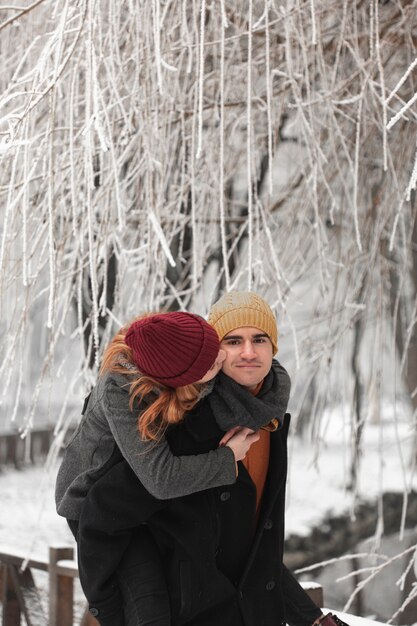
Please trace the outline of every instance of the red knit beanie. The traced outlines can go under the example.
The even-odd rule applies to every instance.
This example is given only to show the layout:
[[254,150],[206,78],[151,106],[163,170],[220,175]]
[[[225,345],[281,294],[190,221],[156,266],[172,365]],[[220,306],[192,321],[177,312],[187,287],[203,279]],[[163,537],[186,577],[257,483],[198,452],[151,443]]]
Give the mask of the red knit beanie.
[[167,386],[175,388],[196,382],[204,376],[215,362],[220,346],[216,331],[202,318],[194,314],[181,312],[171,312],[152,315],[132,323],[125,336],[125,342],[132,350],[134,360],[140,371]]

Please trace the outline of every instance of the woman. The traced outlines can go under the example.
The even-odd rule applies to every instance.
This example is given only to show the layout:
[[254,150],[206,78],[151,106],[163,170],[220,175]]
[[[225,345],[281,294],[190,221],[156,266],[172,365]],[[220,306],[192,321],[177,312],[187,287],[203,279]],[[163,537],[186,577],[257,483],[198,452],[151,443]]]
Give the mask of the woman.
[[[172,455],[164,437],[166,425],[180,422],[185,412],[191,409],[201,396],[211,391],[210,380],[216,376],[224,359],[215,331],[201,317],[188,313],[174,312],[142,316],[118,332],[104,352],[98,382],[86,400],[82,420],[66,449],[58,474],[56,486],[56,498],[57,512],[69,520],[78,520],[84,499],[91,485],[117,461],[124,457],[149,492],[160,499],[182,496],[214,486],[232,483],[236,480],[236,463],[255,436],[246,431],[231,439],[226,446],[205,455],[177,457]],[[226,420],[220,425],[225,431],[237,424]]]
[[[159,499],[175,498],[211,488],[234,483],[236,479],[236,462],[244,457],[251,444],[258,439],[258,435],[252,432],[276,416],[275,409],[266,404],[252,411],[239,402],[237,389],[234,410],[219,412],[219,429],[226,431],[238,425],[248,426],[229,439],[226,445],[202,454],[173,456],[163,434],[167,425],[181,422],[186,411],[190,411],[200,398],[212,391],[211,381],[219,371],[224,358],[216,332],[200,317],[192,314],[175,312],[143,316],[118,333],[105,351],[98,382],[87,400],[82,421],[67,448],[57,477],[56,492],[57,512],[67,519],[73,533],[77,538],[78,522],[86,498],[92,486],[123,458],[149,493]],[[140,532],[142,553],[155,563],[153,543],[150,536],[143,527]],[[162,620],[169,611],[168,600],[164,603],[160,601]],[[222,402],[222,385],[219,385],[212,401]],[[111,581],[111,594],[118,594],[119,590],[116,583]],[[108,590],[93,597],[94,601],[107,596]],[[289,378],[282,367],[277,375]],[[117,618],[111,617],[109,622],[114,626]],[[81,578],[86,588],[91,581],[85,581]]]

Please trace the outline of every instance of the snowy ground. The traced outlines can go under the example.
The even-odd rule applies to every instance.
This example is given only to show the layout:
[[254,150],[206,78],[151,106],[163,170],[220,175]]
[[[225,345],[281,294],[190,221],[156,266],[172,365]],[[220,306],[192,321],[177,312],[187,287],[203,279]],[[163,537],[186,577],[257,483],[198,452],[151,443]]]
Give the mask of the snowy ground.
[[[348,443],[350,435],[348,414],[340,407],[324,415],[319,432],[320,446],[313,444],[307,438],[293,437],[290,442],[290,465],[286,523],[288,534],[303,534],[331,513],[350,512],[352,505],[352,495],[345,489],[349,465]],[[20,471],[9,468],[0,471],[0,544],[23,550],[29,555],[47,556],[48,546],[52,544],[74,544],[65,520],[55,514],[53,493],[56,468],[48,473],[40,466]],[[405,412],[386,408],[378,423],[367,426],[364,435],[364,449],[357,495],[368,499],[382,490],[402,491],[404,487],[417,489],[417,478],[410,465],[411,447],[414,431],[409,418],[405,418]]]
[[349,482],[350,462],[350,441],[351,433],[349,408],[341,406],[326,412],[321,421],[318,434],[319,444],[308,441],[307,437],[292,437],[289,446],[289,478],[288,482],[286,526],[289,534],[306,534],[312,526],[316,526],[326,515],[352,511],[355,498],[369,500],[380,493],[389,491],[398,492],[417,488],[417,472],[413,462],[412,448],[415,435],[415,427],[406,409],[400,405],[396,407],[386,404],[378,422],[366,425],[364,429],[358,486],[355,496],[345,488]]

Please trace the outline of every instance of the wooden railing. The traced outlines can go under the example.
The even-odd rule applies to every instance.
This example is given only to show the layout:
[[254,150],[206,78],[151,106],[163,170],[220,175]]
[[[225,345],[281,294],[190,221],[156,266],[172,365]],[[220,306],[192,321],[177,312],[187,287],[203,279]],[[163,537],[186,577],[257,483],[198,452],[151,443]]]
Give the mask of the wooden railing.
[[[23,554],[12,552],[8,549],[0,547],[0,580],[2,591],[2,607],[3,611],[2,626],[20,626],[22,615],[26,622],[27,626],[74,626],[74,579],[78,578],[77,564],[74,560],[74,552],[72,547],[52,546],[49,549],[49,560],[43,559],[30,559],[26,562]],[[35,584],[32,570],[42,571],[48,573],[48,588],[47,609],[42,601],[41,595]],[[303,583],[304,588],[318,606],[323,606],[323,592],[322,587],[314,583]],[[97,626],[97,622],[86,607],[78,626]],[[25,569],[21,570],[24,563]]]
[[[74,626],[74,579],[78,577],[78,571],[72,547],[58,547],[50,546],[49,551],[49,560],[39,559],[29,559],[23,572],[21,567],[25,561],[24,555],[0,548],[0,557],[1,571],[0,578],[2,590],[2,607],[3,611],[2,626],[20,626],[22,615],[25,619],[27,626]],[[35,584],[32,569],[48,573],[48,594],[47,609]],[[97,626],[97,622],[86,608],[80,622],[80,626]]]

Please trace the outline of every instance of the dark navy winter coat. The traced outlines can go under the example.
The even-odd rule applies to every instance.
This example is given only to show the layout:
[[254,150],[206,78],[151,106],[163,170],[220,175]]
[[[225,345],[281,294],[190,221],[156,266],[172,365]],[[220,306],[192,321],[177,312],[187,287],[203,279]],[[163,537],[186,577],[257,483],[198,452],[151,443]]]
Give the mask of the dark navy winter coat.
[[[290,417],[287,413],[281,428],[271,433],[270,464],[258,523],[255,529],[256,488],[245,467],[239,462],[238,480],[233,485],[208,490],[168,501],[157,500],[146,491],[126,462],[121,460],[91,488],[80,518],[78,542],[80,578],[91,605],[98,617],[117,612],[120,597],[113,575],[132,537],[131,529],[145,522],[152,533],[160,550],[170,592],[173,626],[277,626],[286,620],[292,626],[309,626],[321,614],[283,564],[285,486],[287,470],[287,436]],[[203,400],[184,421],[166,432],[173,454],[197,454],[215,448],[223,434],[217,426],[207,402]]]

